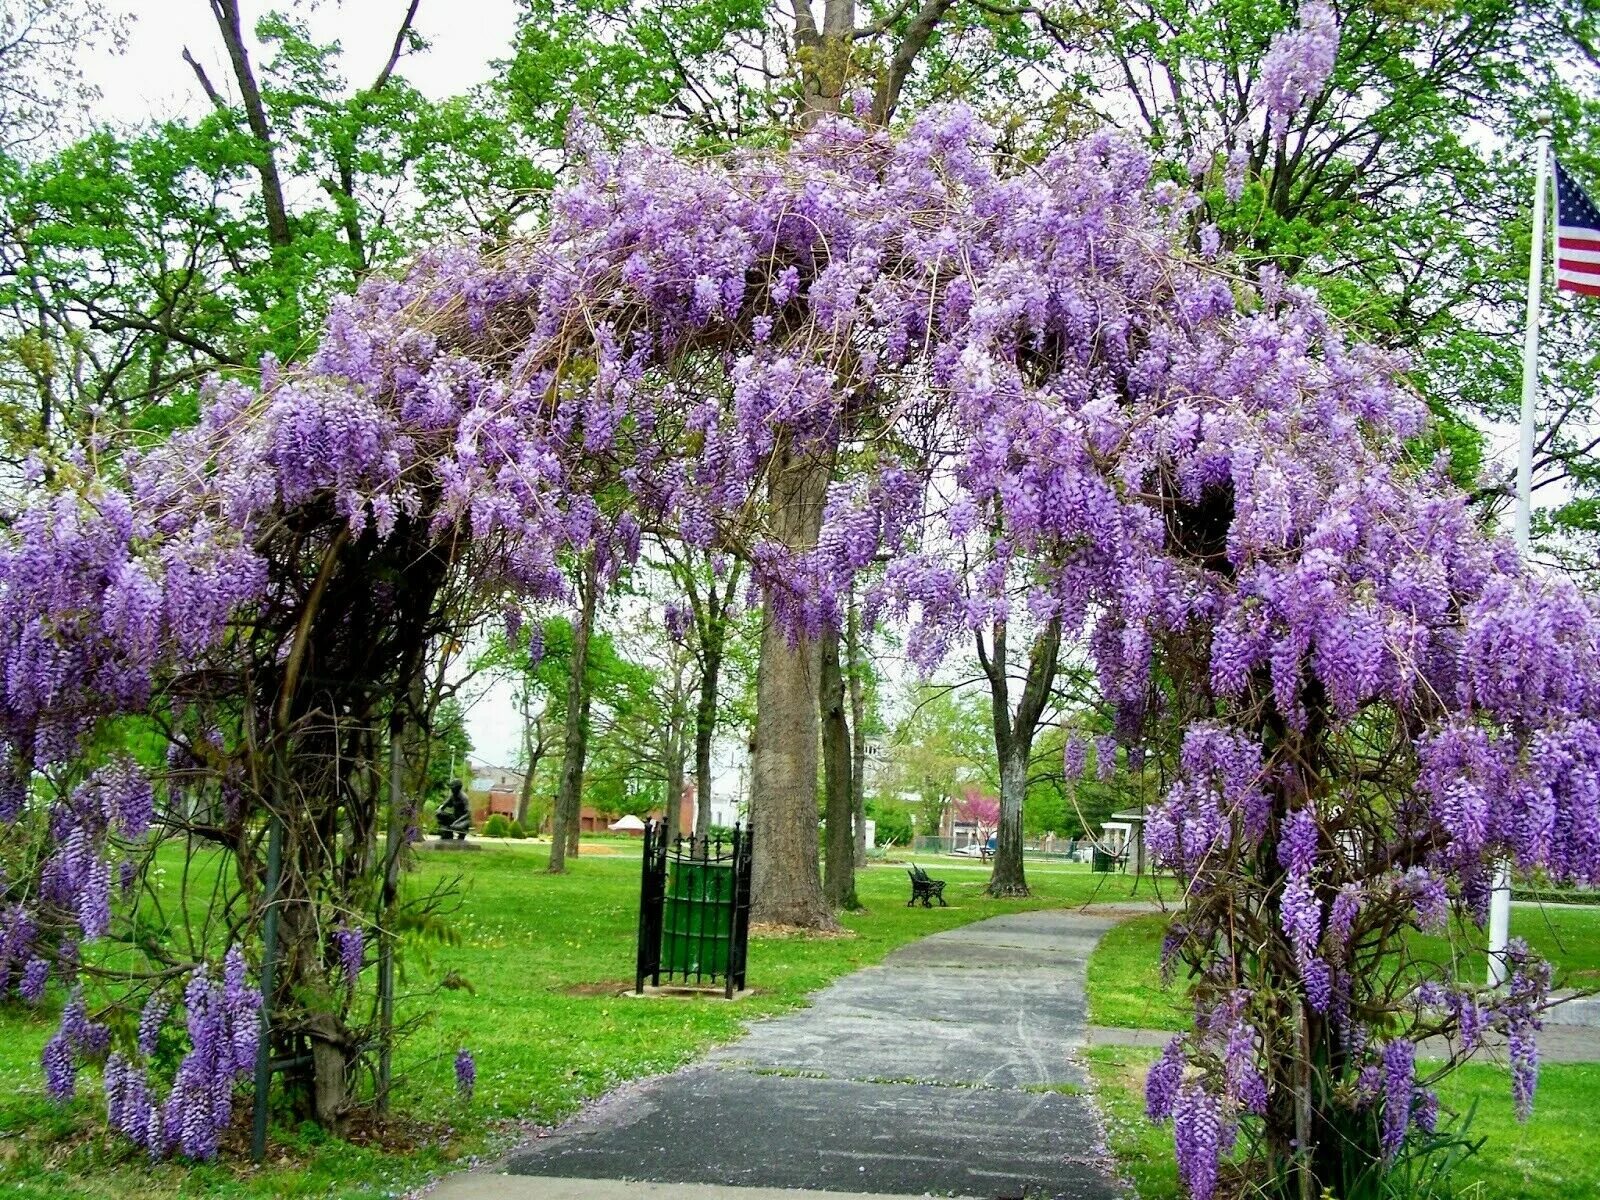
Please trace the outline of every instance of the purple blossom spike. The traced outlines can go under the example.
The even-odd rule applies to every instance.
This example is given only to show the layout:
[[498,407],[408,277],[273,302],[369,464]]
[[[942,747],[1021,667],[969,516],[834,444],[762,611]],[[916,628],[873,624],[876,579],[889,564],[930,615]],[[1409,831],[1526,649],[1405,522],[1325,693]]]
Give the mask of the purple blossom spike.
[[1215,1190],[1223,1140],[1223,1121],[1216,1099],[1195,1081],[1181,1087],[1173,1107],[1174,1136],[1179,1176],[1193,1200],[1211,1200]]
[[1289,120],[1309,101],[1321,92],[1335,64],[1339,42],[1339,28],[1333,8],[1319,0],[1308,0],[1301,5],[1298,27],[1274,38],[1261,64],[1261,85],[1270,133],[1274,139],[1281,139],[1286,132]]
[[457,1051],[454,1062],[457,1090],[464,1102],[470,1103],[475,1089],[477,1071],[474,1056],[469,1050],[464,1048]]
[[42,1000],[50,970],[49,961],[39,957],[34,957],[27,962],[18,986],[19,995],[29,1006],[36,1006]]
[[347,986],[355,987],[364,961],[364,936],[360,927],[342,926],[334,930],[333,937],[338,957]]
[[1096,769],[1098,778],[1102,781],[1108,781],[1114,777],[1116,769],[1116,758],[1117,740],[1109,735],[1095,738]]
[[143,1008],[138,1025],[137,1042],[140,1053],[146,1058],[154,1057],[161,1030],[171,1006],[165,1002],[159,993],[152,993]]
[[1151,1066],[1146,1079],[1146,1114],[1151,1121],[1162,1121],[1172,1115],[1186,1065],[1181,1037],[1174,1037],[1167,1044],[1157,1062]]
[[42,1062],[46,1094],[57,1103],[64,1103],[72,1099],[76,1092],[77,1064],[68,1036],[59,1031],[47,1041],[42,1053]]
[[1383,1102],[1381,1144],[1385,1160],[1392,1161],[1398,1155],[1411,1122],[1415,1072],[1414,1062],[1415,1045],[1402,1037],[1385,1044],[1382,1055],[1382,1088]]
[[1064,743],[1064,774],[1067,781],[1071,782],[1082,778],[1087,763],[1087,746],[1083,738],[1077,734],[1070,734]]

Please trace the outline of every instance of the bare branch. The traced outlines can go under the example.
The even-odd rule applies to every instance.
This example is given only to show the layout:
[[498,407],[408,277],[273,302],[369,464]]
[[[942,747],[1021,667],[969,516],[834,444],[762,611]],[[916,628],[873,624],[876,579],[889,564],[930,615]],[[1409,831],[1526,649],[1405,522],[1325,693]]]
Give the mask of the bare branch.
[[369,91],[375,93],[381,91],[387,83],[403,52],[405,44],[411,34],[413,23],[419,8],[421,0],[412,0],[408,8],[394,39],[390,55]]
[[226,100],[218,91],[210,80],[204,68],[196,59],[186,46],[182,52],[183,59],[190,65],[206,95],[218,110],[226,111],[229,106]]

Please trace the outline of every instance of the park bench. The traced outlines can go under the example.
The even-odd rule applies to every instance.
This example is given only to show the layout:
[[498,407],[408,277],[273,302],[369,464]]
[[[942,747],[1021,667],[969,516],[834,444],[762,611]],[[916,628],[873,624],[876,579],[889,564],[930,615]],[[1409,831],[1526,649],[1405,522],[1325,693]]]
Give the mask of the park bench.
[[925,907],[931,907],[931,901],[936,898],[942,906],[949,907],[943,896],[945,881],[931,878],[920,866],[913,866],[907,870],[912,886],[911,897],[906,906],[911,907],[920,899]]

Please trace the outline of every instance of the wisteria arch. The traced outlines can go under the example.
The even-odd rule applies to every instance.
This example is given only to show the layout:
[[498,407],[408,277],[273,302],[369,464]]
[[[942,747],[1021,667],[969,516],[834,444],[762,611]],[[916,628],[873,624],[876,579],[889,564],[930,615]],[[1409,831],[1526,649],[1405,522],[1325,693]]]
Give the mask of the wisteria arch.
[[[305,365],[211,388],[199,425],[162,446],[107,462],[96,445],[40,474],[0,549],[5,817],[15,832],[3,914],[5,983],[35,1001],[53,979],[71,999],[45,1062],[52,1092],[70,1095],[81,1063],[102,1060],[112,1123],[155,1154],[209,1155],[258,1044],[260,998],[245,983],[258,957],[264,817],[285,821],[284,959],[267,1008],[280,1050],[310,1049],[306,1110],[337,1123],[373,1031],[364,989],[373,941],[395,927],[395,840],[378,838],[387,798],[376,768],[386,727],[400,728],[424,649],[506,604],[560,598],[565,560],[590,554],[613,577],[637,556],[643,531],[743,557],[788,657],[763,660],[757,749],[801,782],[756,813],[768,843],[811,840],[815,716],[805,648],[859,582],[871,618],[907,622],[913,656],[929,669],[973,629],[1016,614],[1060,622],[1069,652],[1090,655],[1129,764],[1163,771],[1171,785],[1150,823],[1150,847],[1185,885],[1168,953],[1190,965],[1199,1017],[1150,1074],[1150,1115],[1173,1120],[1183,1181],[1200,1198],[1223,1186],[1344,1187],[1435,1127],[1438,1103],[1414,1071],[1415,1038],[1437,1032],[1472,1047],[1491,1026],[1511,1033],[1519,1101],[1532,1100],[1535,1027],[1550,976],[1519,948],[1511,989],[1489,996],[1406,954],[1406,931],[1482,912],[1487,864],[1500,855],[1584,883],[1600,877],[1600,682],[1594,609],[1568,583],[1532,577],[1425,453],[1424,409],[1383,354],[1344,340],[1305,291],[1237,272],[1176,182],[1153,182],[1147,155],[1106,135],[1026,166],[996,156],[992,133],[959,107],[923,115],[898,137],[835,118],[784,151],[695,163],[653,151],[591,152],[585,177],[557,196],[547,231],[511,248],[435,252],[403,279],[372,279],[331,317],[321,348]],[[214,922],[183,946],[144,937],[145,870],[161,836],[215,845],[226,883]],[[188,1051],[164,1099],[146,1063],[173,1004],[183,1006]]]

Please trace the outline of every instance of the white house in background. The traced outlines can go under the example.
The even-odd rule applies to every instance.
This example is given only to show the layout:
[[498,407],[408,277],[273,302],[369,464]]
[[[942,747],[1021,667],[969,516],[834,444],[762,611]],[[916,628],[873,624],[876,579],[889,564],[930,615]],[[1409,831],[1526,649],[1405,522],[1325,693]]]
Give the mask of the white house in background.
[[713,746],[710,812],[712,825],[729,828],[747,822],[751,768],[748,742],[723,737]]
[[469,791],[488,793],[493,791],[520,792],[524,777],[522,773],[513,769],[488,765],[469,760],[465,769],[470,779],[467,785]]

